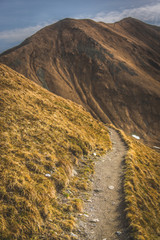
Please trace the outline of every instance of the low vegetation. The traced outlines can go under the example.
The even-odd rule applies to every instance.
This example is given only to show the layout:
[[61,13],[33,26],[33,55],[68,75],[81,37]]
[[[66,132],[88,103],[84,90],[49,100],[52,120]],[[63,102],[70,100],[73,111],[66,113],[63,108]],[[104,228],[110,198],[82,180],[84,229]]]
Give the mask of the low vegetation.
[[80,192],[84,192],[90,187],[88,179],[94,170],[94,164],[89,156],[94,152],[98,154],[102,154],[111,147],[111,144],[108,133],[104,125],[91,117],[91,115],[80,106],[55,95],[42,88],[6,66],[1,64],[0,67],[0,129],[0,239],[4,240],[25,239],[30,239],[34,240],[39,239],[71,239],[75,238],[69,234],[74,231],[75,225],[75,219],[74,214],[83,210],[83,204],[79,197]]
[[[108,133],[104,125],[91,117],[91,115],[80,106],[55,95],[42,88],[4,65],[0,64],[0,71],[0,186],[0,239],[5,240],[40,240],[38,239],[69,240],[74,239],[74,235],[69,233],[74,232],[76,225],[75,217],[77,212],[83,211],[83,203],[80,198],[81,194],[85,195],[90,187],[90,181],[88,180],[94,171],[94,162],[90,156],[95,152],[98,154],[102,154],[107,150],[111,148],[111,144]],[[123,131],[118,130],[128,147],[128,152],[125,158],[125,165],[124,188],[126,207],[126,214],[132,233],[132,237],[137,240],[143,240],[160,239],[160,154],[131,137],[126,136]]]
[[126,143],[128,147],[128,152],[125,158],[126,169],[125,173],[124,182],[124,188],[126,207],[126,215],[130,225],[133,239],[139,240],[143,240],[160,239],[160,160],[160,154],[136,140],[131,137],[126,136],[123,131],[119,131],[122,137]]

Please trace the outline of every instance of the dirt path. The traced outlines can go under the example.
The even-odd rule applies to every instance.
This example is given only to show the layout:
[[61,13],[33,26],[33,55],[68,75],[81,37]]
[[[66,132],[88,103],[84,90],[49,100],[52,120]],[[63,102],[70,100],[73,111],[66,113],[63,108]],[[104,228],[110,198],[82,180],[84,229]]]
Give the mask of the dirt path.
[[93,190],[90,198],[85,204],[85,208],[84,213],[79,221],[80,237],[81,240],[125,240],[129,239],[126,228],[124,213],[123,195],[122,190],[123,173],[124,157],[126,153],[126,148],[124,144],[121,140],[119,135],[114,129],[109,129],[110,133],[111,140],[113,145],[113,149],[105,155],[99,159],[95,160],[95,174],[93,180]]

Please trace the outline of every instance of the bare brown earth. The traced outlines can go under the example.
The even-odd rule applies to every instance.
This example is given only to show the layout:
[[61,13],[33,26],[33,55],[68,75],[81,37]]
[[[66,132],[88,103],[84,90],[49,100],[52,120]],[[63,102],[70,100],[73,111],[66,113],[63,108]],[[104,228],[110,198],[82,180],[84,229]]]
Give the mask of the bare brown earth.
[[95,158],[95,174],[93,180],[93,188],[91,194],[91,196],[88,201],[86,201],[84,213],[80,215],[79,224],[79,231],[80,239],[84,240],[125,240],[130,239],[127,232],[127,226],[125,218],[124,209],[124,204],[122,186],[124,166],[124,162],[123,161],[126,154],[126,147],[115,130],[110,129],[110,134],[113,145],[113,149],[101,158]]
[[128,18],[113,24],[98,23],[91,20],[83,20],[65,19],[47,27],[41,30],[31,37],[27,39],[20,45],[7,51],[0,55],[0,61],[58,95],[76,102],[84,106],[96,117],[106,123],[111,122],[119,128],[123,129],[126,133],[139,135],[144,140],[152,145],[158,145],[158,140],[160,132],[160,111],[159,113],[160,99],[160,27],[152,26],[132,18]]

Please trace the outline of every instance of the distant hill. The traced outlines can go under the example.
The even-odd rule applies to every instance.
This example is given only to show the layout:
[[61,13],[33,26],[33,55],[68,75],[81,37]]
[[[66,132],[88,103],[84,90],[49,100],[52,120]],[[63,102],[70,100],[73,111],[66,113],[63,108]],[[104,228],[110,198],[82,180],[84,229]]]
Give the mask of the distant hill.
[[58,95],[71,100],[84,106],[91,112],[93,116],[101,120],[106,123],[111,122],[121,129],[125,130],[126,133],[139,135],[143,140],[151,145],[157,145],[160,132],[160,110],[159,112],[160,101],[160,27],[149,25],[132,18],[127,18],[113,24],[98,23],[91,20],[83,20],[65,19],[46,27],[27,39],[20,45],[7,51],[0,55],[0,61],[11,67],[45,88]]

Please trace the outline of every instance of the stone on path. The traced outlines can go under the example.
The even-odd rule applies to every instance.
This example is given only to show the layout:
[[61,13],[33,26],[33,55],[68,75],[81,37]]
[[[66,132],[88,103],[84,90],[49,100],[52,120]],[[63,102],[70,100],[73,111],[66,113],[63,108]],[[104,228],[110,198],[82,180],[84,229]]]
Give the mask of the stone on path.
[[99,219],[94,219],[90,220],[90,222],[96,223],[99,222]]
[[94,189],[94,192],[98,192],[96,193],[101,192],[103,191],[100,189]]
[[108,188],[111,190],[115,189],[114,188],[114,186],[110,185]]

